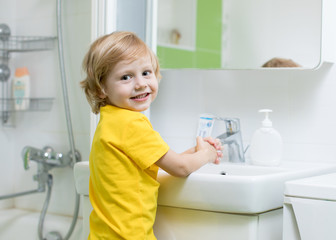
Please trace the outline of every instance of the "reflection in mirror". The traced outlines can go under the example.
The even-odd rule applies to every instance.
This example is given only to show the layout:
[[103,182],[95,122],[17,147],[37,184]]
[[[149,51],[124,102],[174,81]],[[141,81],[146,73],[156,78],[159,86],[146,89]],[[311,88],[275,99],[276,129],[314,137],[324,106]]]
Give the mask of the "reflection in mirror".
[[291,60],[304,68],[314,68],[320,64],[321,50],[322,0],[237,0],[158,0],[158,21],[157,52],[162,68],[191,68],[214,69],[218,68],[233,69],[255,69],[260,68],[268,61],[274,58],[281,58]]

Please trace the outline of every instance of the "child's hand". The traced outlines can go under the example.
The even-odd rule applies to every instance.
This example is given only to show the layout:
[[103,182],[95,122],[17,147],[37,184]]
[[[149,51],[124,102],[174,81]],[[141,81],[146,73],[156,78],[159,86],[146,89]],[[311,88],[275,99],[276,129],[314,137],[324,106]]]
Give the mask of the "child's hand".
[[212,137],[207,137],[203,139],[205,141],[212,145],[217,151],[217,158],[215,162],[213,163],[218,164],[220,163],[220,160],[223,156],[223,151],[222,153],[223,147],[221,144],[221,141],[220,140],[216,138],[217,139],[213,139]]
[[218,142],[212,139],[213,138],[209,139],[208,138],[204,139],[201,137],[197,137],[196,142],[197,140],[196,151],[196,152],[204,150],[208,150],[208,151],[210,154],[211,155],[207,154],[207,155],[209,158],[208,162],[213,162],[211,163],[219,164],[219,156],[220,154],[216,151],[218,151],[216,146],[218,145]]

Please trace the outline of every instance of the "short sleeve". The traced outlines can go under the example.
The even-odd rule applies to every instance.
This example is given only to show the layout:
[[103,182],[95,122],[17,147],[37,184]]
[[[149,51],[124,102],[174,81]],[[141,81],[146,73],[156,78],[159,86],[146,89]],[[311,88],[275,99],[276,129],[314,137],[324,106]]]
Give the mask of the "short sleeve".
[[141,169],[145,169],[149,167],[162,157],[169,150],[169,146],[167,144],[162,138],[158,132],[153,129],[151,124],[147,118],[144,116],[140,118],[137,118],[129,122],[127,130],[123,137],[123,148],[124,153],[138,165]]

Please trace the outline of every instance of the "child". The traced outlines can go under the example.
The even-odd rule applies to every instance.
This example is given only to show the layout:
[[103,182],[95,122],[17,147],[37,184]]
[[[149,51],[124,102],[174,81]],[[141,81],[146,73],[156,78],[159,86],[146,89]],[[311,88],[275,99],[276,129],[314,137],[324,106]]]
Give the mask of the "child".
[[282,68],[291,67],[300,67],[302,66],[298,64],[292,60],[291,59],[279,58],[276,57],[271,59],[262,65],[262,67],[278,68],[284,67]]
[[218,140],[197,138],[197,146],[181,154],[175,153],[152,127],[150,122],[142,112],[149,108],[158,93],[158,82],[160,78],[159,65],[157,58],[144,42],[131,32],[114,32],[114,33],[101,37],[92,44],[83,62],[83,67],[87,76],[81,83],[93,112],[96,114],[100,112],[100,119],[93,139],[90,157],[90,171],[89,194],[93,210],[90,216],[90,240],[97,239],[118,239],[147,240],[156,239],[153,233],[153,225],[155,220],[159,182],[155,181],[159,167],[174,176],[185,177],[205,164],[210,163],[219,163],[219,159],[222,155],[220,142]]

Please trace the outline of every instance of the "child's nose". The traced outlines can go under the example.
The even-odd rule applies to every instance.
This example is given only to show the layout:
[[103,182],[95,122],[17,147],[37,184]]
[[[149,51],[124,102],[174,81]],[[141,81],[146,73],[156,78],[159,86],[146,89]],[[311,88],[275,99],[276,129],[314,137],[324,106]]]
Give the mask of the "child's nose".
[[145,87],[147,84],[146,80],[143,76],[140,76],[136,77],[135,81],[135,85],[136,89],[139,89]]

